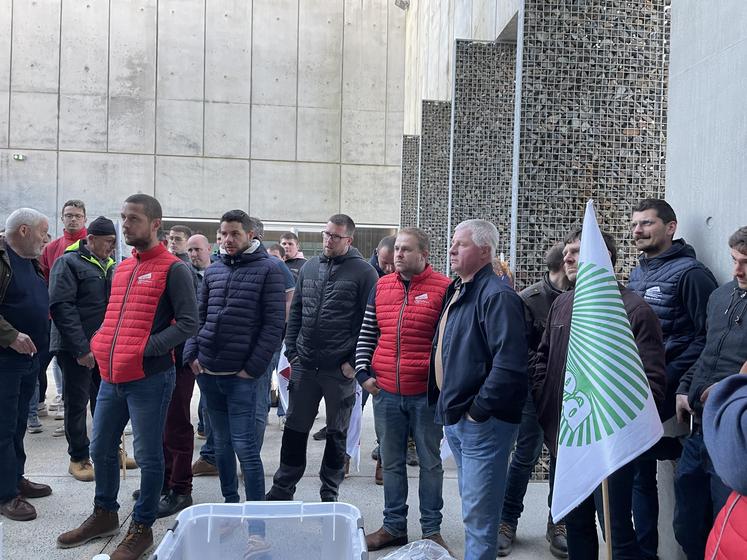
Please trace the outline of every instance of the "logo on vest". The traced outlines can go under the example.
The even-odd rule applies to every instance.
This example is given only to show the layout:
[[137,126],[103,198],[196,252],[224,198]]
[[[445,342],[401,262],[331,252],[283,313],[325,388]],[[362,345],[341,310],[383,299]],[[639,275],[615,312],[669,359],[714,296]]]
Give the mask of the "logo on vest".
[[429,298],[427,293],[423,293],[415,297],[414,300],[417,303],[423,303],[427,302]]
[[661,301],[662,297],[661,290],[659,286],[652,286],[645,291],[644,295],[644,299],[647,300],[657,302]]
[[138,277],[137,280],[138,285],[145,284],[151,284],[152,282],[152,273],[147,273]]

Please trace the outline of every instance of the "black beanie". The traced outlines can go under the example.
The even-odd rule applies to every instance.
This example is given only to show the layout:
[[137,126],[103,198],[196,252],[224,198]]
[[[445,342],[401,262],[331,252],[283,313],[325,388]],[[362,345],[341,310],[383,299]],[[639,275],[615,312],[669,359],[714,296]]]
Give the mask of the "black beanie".
[[87,228],[87,233],[90,235],[99,236],[116,235],[114,224],[111,220],[103,216],[100,216],[92,221]]

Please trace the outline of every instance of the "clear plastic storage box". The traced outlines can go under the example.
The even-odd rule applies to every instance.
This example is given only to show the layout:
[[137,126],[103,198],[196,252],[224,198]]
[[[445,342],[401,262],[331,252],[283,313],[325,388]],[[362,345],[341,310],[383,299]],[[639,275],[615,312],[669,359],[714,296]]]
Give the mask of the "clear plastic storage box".
[[[248,557],[259,560],[367,560],[368,556],[360,511],[354,506],[342,503],[263,502],[247,502],[238,504],[201,504],[184,509],[177,517],[173,527],[166,534],[150,560],[243,560]],[[264,537],[258,541],[256,535],[264,529]],[[258,554],[257,548],[266,550]]]

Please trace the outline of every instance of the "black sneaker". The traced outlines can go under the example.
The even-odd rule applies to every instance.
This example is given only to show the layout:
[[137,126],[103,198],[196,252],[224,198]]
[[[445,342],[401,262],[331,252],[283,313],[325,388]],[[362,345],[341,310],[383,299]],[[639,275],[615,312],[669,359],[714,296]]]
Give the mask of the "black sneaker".
[[162,497],[158,504],[157,518],[161,518],[170,516],[192,505],[193,501],[191,494],[182,495],[172,492],[167,495]]
[[327,430],[326,426],[321,428],[318,432],[314,433],[312,437],[316,441],[322,441],[326,439],[327,435]]
[[372,450],[371,455],[371,459],[374,461],[378,461],[380,457],[380,446],[378,443],[375,448]]
[[508,523],[501,522],[499,528],[497,543],[497,557],[503,557],[508,556],[511,552],[516,533],[516,529],[507,524]]

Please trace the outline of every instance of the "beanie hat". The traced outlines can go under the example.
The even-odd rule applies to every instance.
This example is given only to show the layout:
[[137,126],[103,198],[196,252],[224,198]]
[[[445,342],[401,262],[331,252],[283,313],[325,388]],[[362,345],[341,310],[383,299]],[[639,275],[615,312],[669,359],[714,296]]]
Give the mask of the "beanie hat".
[[87,228],[87,233],[90,235],[99,236],[116,235],[114,224],[111,220],[103,216],[100,216],[92,221]]

